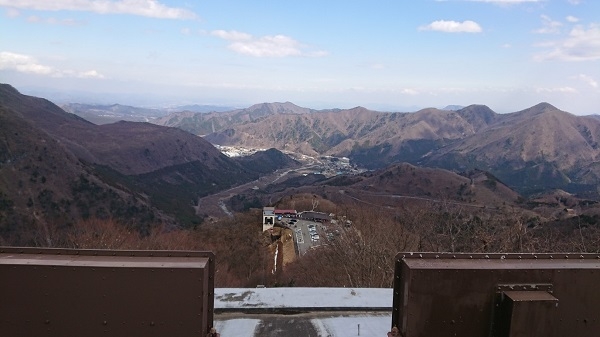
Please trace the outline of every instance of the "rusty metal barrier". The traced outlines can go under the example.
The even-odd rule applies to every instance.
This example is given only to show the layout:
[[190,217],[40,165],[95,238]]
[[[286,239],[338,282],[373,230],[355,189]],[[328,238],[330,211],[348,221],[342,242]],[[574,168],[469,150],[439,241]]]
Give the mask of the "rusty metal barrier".
[[600,254],[463,254],[441,253],[399,253],[396,257],[393,300],[392,326],[398,327],[403,337],[443,337],[447,336],[474,337],[563,337],[570,336],[585,337],[600,336],[600,291],[596,290],[600,283]]
[[213,325],[214,293],[214,254],[210,252],[186,251],[133,251],[49,249],[0,247],[0,336],[128,336],[205,336]]

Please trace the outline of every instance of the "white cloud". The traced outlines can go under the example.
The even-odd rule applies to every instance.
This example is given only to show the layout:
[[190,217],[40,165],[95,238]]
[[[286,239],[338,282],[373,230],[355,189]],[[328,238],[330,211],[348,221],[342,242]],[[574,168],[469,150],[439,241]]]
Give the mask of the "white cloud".
[[233,41],[229,46],[230,49],[238,53],[259,57],[275,57],[296,56],[302,53],[298,42],[289,37],[281,35],[277,35],[273,36],[266,36],[253,40],[247,40],[245,39]]
[[33,57],[27,55],[19,54],[8,52],[0,52],[0,70],[4,69],[8,69],[15,70],[19,72],[36,74],[43,75],[50,75],[55,71],[50,67],[39,64]]
[[549,16],[545,15],[541,15],[542,23],[542,28],[540,28],[534,31],[535,33],[542,34],[547,34],[558,33],[560,32],[560,28],[563,24],[561,22],[552,20]]
[[54,0],[50,1],[46,0],[0,0],[0,6],[10,8],[27,9],[31,9],[43,11],[59,11],[63,10],[76,11],[87,11],[102,14],[123,14],[136,15],[155,18],[170,19],[192,19],[196,17],[194,13],[186,9],[170,7],[166,6],[155,0]]
[[571,23],[574,23],[579,22],[579,18],[578,18],[570,15],[566,17],[566,20]]
[[575,78],[580,80],[586,83],[592,87],[594,88],[598,88],[599,86],[598,82],[593,78],[590,76],[583,74],[579,74],[579,75],[575,77]]
[[419,94],[419,91],[416,90],[411,88],[404,88],[406,89],[402,89],[401,92],[403,94],[410,95],[414,96]]
[[12,18],[20,16],[20,12],[17,10],[13,8],[8,8],[6,11],[6,16]]
[[478,23],[469,20],[461,22],[453,21],[439,20],[431,23],[425,26],[419,27],[419,30],[438,31],[442,32],[455,33],[460,33],[464,32],[469,33],[478,33],[483,31],[481,27]]
[[569,0],[567,1],[573,5],[577,5],[581,3],[581,0]]
[[252,35],[246,33],[235,31],[216,30],[210,33],[213,35],[219,37],[226,40],[233,41],[249,41],[253,39]]
[[83,78],[94,78],[101,79],[105,78],[104,76],[95,70],[91,70],[89,71],[81,72],[76,75],[76,77]]
[[102,74],[94,70],[79,72],[71,70],[59,70],[49,66],[41,64],[32,56],[4,51],[0,53],[0,70],[11,70],[23,73],[56,77],[94,78],[101,79],[105,77]]
[[577,90],[571,87],[558,87],[556,88],[537,88],[534,90],[538,93],[577,93]]
[[284,35],[264,36],[258,38],[246,33],[235,31],[216,30],[211,32],[211,35],[221,38],[230,42],[228,48],[236,53],[258,57],[276,57],[299,56],[309,56],[320,57],[328,54],[324,51],[304,51],[307,47],[290,37]]
[[586,29],[583,25],[578,25],[574,27],[566,38],[559,40],[549,41],[537,44],[537,46],[548,50],[535,56],[535,59],[539,61],[549,60],[572,61],[587,61],[600,60],[600,24],[592,24]]

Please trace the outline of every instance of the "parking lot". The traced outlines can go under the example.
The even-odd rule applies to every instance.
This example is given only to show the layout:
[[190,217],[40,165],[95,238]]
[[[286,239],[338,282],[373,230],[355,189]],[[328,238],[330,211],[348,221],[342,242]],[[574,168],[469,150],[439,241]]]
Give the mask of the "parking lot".
[[298,254],[300,256],[304,255],[307,251],[314,247],[325,244],[328,242],[324,229],[326,228],[323,224],[316,222],[294,218],[284,219],[288,226],[293,230]]

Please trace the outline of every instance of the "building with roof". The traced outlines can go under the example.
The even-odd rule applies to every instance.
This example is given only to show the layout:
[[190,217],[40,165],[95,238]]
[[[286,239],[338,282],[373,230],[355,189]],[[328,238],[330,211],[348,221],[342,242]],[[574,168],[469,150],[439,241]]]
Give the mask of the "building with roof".
[[299,218],[312,221],[318,222],[325,223],[330,221],[330,217],[327,213],[311,211],[307,211],[299,213]]
[[263,232],[267,230],[272,229],[275,223],[276,214],[275,213],[275,207],[263,207],[263,214],[262,218]]
[[274,213],[278,216],[290,216],[294,217],[297,216],[297,211],[295,210],[283,210],[275,209]]

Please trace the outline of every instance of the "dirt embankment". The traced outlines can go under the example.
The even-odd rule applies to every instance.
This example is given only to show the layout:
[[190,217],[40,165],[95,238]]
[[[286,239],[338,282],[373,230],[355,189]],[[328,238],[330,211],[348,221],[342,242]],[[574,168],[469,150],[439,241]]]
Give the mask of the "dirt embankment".
[[275,227],[273,233],[275,235],[280,237],[270,245],[269,249],[271,256],[270,260],[278,267],[274,265],[270,266],[274,273],[279,272],[288,264],[292,262],[297,258],[296,255],[294,242],[293,238],[293,234],[291,229],[284,229]]

